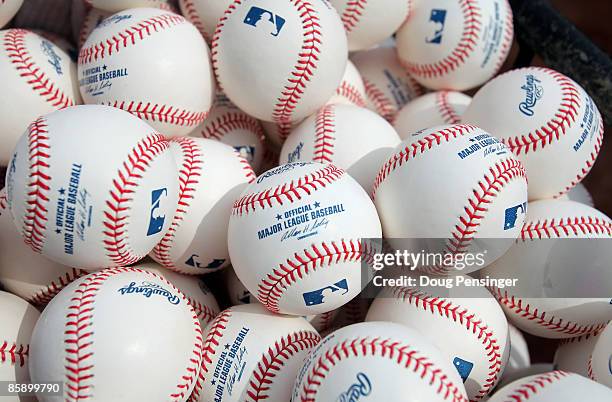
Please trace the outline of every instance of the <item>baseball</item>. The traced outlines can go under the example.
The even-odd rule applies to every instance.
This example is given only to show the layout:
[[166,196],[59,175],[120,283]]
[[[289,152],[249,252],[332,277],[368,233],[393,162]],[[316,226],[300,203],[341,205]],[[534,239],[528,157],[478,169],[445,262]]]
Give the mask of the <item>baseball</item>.
[[68,108],[39,118],[31,124],[18,143],[10,163],[7,175],[7,202],[18,231],[32,249],[61,264],[87,269],[129,265],[141,259],[159,242],[168,229],[177,206],[178,188],[176,165],[169,148],[169,142],[145,123],[124,111],[106,106],[87,105]]
[[335,10],[326,1],[292,0],[287,1],[269,0],[250,1],[242,0],[233,3],[227,10],[217,26],[212,45],[212,56],[215,72],[220,85],[225,93],[240,109],[261,120],[281,122],[296,122],[312,114],[331,98],[342,79],[348,56],[346,38],[342,24]]
[[[8,381],[20,383],[26,383],[30,382],[30,376],[28,370],[31,355],[30,348],[31,336],[40,314],[35,308],[20,298],[12,294],[0,290],[0,321],[2,324],[0,327],[0,378],[3,381]],[[19,397],[15,399],[8,397],[8,401],[22,401]]]
[[219,93],[216,97],[214,105],[210,113],[200,126],[198,126],[189,136],[217,140],[233,147],[246,159],[255,171],[259,171],[263,163],[264,151],[264,132],[261,123],[256,119],[243,112],[230,102],[225,95]]
[[395,117],[393,125],[402,139],[408,138],[416,131],[436,126],[448,124],[459,124],[463,113],[471,101],[471,98],[463,93],[451,91],[438,91],[423,95],[411,101],[402,108]]
[[23,0],[3,0],[0,4],[0,28],[4,27],[16,14],[23,3]]
[[[514,278],[518,280],[516,286],[502,289],[493,287],[491,289],[511,322],[520,329],[533,335],[548,338],[570,338],[590,333],[603,328],[612,318],[610,307],[610,296],[612,292],[612,281],[609,274],[609,263],[612,259],[612,251],[604,242],[612,237],[612,220],[594,208],[571,201],[545,200],[530,203],[527,207],[527,216],[517,241],[504,256],[482,271],[482,275],[494,278]],[[591,239],[586,241],[577,239]]]
[[208,43],[211,43],[216,28],[219,21],[228,7],[232,4],[233,0],[217,0],[213,1],[207,0],[178,0],[181,12],[201,33]]
[[0,139],[2,143],[0,150],[0,166],[7,166],[12,150],[21,134],[26,130],[29,124],[39,116],[60,109],[80,103],[80,99],[76,78],[76,66],[67,54],[50,41],[30,31],[19,29],[0,30],[0,74],[3,86],[3,94],[0,98]]
[[378,170],[391,152],[400,142],[400,138],[393,128],[386,120],[370,110],[351,105],[331,104],[320,109],[295,128],[284,143],[281,151],[280,160],[281,164],[293,162],[310,161],[321,163],[331,163],[345,170],[367,191],[371,189]]
[[596,105],[581,87],[569,78],[553,70],[537,67],[530,67],[510,71],[487,83],[474,97],[472,102],[463,115],[463,121],[483,128],[502,140],[523,163],[527,171],[529,182],[529,200],[545,199],[564,194],[582,180],[592,167],[598,155],[603,138],[603,122]]
[[399,58],[407,71],[421,84],[432,89],[444,89],[462,91],[481,85],[495,75],[505,60],[511,48],[513,37],[512,9],[506,0],[460,0],[456,1],[435,0],[424,2],[414,2],[407,21],[399,30],[396,37]]
[[379,0],[370,2],[366,0],[330,0],[331,4],[335,7],[343,22],[348,40],[348,46],[350,51],[362,50],[370,48],[378,44],[394,34],[406,19],[412,6],[413,1],[399,0]]
[[217,300],[208,287],[201,278],[177,273],[166,269],[157,263],[151,262],[145,262],[134,265],[134,268],[141,269],[159,275],[167,280],[180,291],[183,293],[189,304],[194,310],[202,327],[203,328],[219,314],[220,310]]
[[86,0],[92,7],[109,12],[114,13],[129,9],[143,7],[156,7],[170,9],[172,0]]
[[351,59],[361,75],[364,83],[367,106],[392,123],[398,111],[406,104],[424,93],[423,89],[404,69],[400,63],[394,47],[381,47],[373,49],[357,52],[351,55]]
[[78,73],[80,89],[85,103],[109,105],[127,111],[144,120],[166,135],[175,136],[187,135],[204,120],[213,102],[214,84],[207,45],[195,27],[181,16],[169,11],[150,8],[138,8],[124,11],[113,15],[97,25],[81,48],[78,59]]
[[421,334],[403,325],[385,322],[368,322],[345,327],[334,332],[323,339],[306,360],[295,382],[292,401],[314,402],[334,400],[343,401],[358,400],[365,398],[374,401],[420,401],[435,402],[450,401],[459,402],[468,401],[461,379],[456,369],[442,355],[434,345],[427,342]]
[[320,340],[320,336],[304,318],[283,316],[271,313],[258,303],[249,305],[235,306],[222,312],[207,328],[204,333],[203,358],[198,380],[191,399],[195,402],[208,402],[216,399],[231,402],[250,400],[256,401],[268,399],[272,401],[286,401],[290,398],[293,382],[302,363],[312,349]]
[[240,156],[236,150],[229,146],[216,141],[200,138],[183,137],[172,140],[170,149],[176,162],[179,186],[177,193],[178,199],[178,206],[168,230],[150,254],[153,259],[170,270],[185,274],[204,274],[213,272],[229,265],[226,232],[233,203],[248,184],[255,179],[255,175],[246,160]]
[[[427,244],[418,245],[418,251],[424,246],[427,250],[445,256],[445,263],[435,262],[422,264],[420,268],[440,274],[447,274],[456,269],[465,274],[482,268],[501,256],[510,246],[519,233],[525,218],[527,199],[527,182],[523,166],[499,140],[481,129],[470,125],[451,125],[432,128],[418,131],[402,142],[380,170],[373,186],[373,195],[386,238],[402,238],[409,242],[421,243],[426,238]],[[455,257],[466,253],[475,255],[479,261],[469,265],[454,266]],[[406,187],[412,189],[408,203],[406,197]]]
[[435,287],[385,287],[374,301],[369,311],[365,321],[387,321],[405,325],[418,331],[444,354],[447,362],[455,366],[463,382],[470,401],[478,401],[489,395],[500,379],[507,363],[510,346],[508,339],[508,324],[503,312],[499,305],[489,292],[481,287],[472,287],[458,286],[451,289],[441,290]]
[[[199,321],[184,295],[162,276],[147,271],[131,268],[116,268],[92,273],[73,282],[59,293],[49,304],[36,324],[31,340],[30,371],[33,383],[59,381],[64,383],[64,394],[61,399],[74,400],[85,399],[111,401],[185,401],[194,387],[201,360],[203,339]],[[57,397],[44,396],[40,402],[55,401]]]
[[335,103],[354,105],[361,107],[367,107],[365,88],[362,77],[353,63],[349,60],[346,65],[346,69],[341,82],[332,98],[326,103],[331,104],[337,104]]
[[508,361],[505,367],[500,384],[532,366],[529,349],[524,336],[515,326],[508,324],[509,330],[510,351]]
[[554,359],[555,365],[558,369],[576,373],[612,388],[612,373],[611,369],[612,359],[612,324],[609,323],[604,329],[593,333],[562,341],[556,352]]
[[237,276],[247,289],[272,312],[297,315],[314,315],[336,309],[354,298],[366,286],[367,268],[377,246],[366,240],[381,237],[380,223],[375,208],[367,194],[345,171],[331,164],[301,162],[286,164],[266,172],[246,188],[234,205],[229,225],[228,242],[230,257]]
[[594,201],[591,195],[586,187],[582,183],[578,183],[577,185],[561,196],[556,199],[564,200],[568,200],[578,202],[594,208]]
[[56,263],[31,250],[24,242],[16,228],[8,209],[6,194],[4,188],[0,192],[0,283],[5,289],[35,305],[42,306],[49,302],[63,287],[79,277],[88,273],[84,271]]
[[[273,149],[278,153],[282,145],[291,132],[301,122],[292,123],[288,122],[280,123],[268,122],[262,121],[262,126],[264,130],[266,137],[271,144]],[[274,161],[278,163],[278,160]]]
[[80,27],[78,31],[78,42],[77,42],[79,49],[82,48],[87,39],[93,30],[105,19],[112,15],[112,13],[107,11],[102,10],[95,8],[91,8],[85,11]]
[[602,385],[576,374],[559,371],[554,371],[524,378],[511,383],[497,391],[487,402],[510,402],[519,401],[540,402],[574,402],[583,399],[588,396],[588,400],[592,402],[604,402],[609,401],[612,393],[609,389]]

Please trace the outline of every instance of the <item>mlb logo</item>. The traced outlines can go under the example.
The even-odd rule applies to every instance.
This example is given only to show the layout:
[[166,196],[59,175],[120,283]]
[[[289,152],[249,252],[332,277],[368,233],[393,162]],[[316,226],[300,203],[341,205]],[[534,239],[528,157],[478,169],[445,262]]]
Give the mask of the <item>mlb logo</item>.
[[192,254],[185,262],[185,264],[191,266],[195,268],[202,268],[213,269],[221,267],[225,261],[225,259],[214,259],[212,262],[205,266],[200,263],[199,259],[199,255],[195,254]]
[[306,306],[310,306],[319,305],[325,303],[326,299],[333,294],[336,293],[336,296],[340,296],[348,293],[349,289],[348,283],[346,279],[343,279],[333,284],[320,289],[304,293],[303,294],[304,301]]
[[280,33],[286,21],[283,17],[276,15],[271,11],[260,8],[261,7],[252,6],[248,12],[244,20],[244,24],[250,25],[254,27],[258,27],[258,23],[266,16],[267,21],[272,25],[272,29],[271,36],[277,37]]
[[468,361],[462,359],[458,357],[454,357],[453,364],[456,368],[463,382],[465,383],[465,382],[469,376],[473,368],[474,364]]
[[516,224],[518,217],[519,209],[522,214],[525,214],[527,209],[527,204],[526,202],[507,209],[506,208],[505,213],[504,230],[508,230],[514,228]]
[[162,207],[162,203],[163,199],[167,198],[168,193],[166,187],[161,189],[153,190],[151,194],[151,204],[149,224],[147,232],[147,236],[151,236],[161,232],[165,221],[165,214],[162,214],[164,210]]
[[434,44],[440,44],[442,40],[443,32],[445,25],[446,15],[447,11],[443,9],[432,9],[429,21],[433,23],[434,29],[434,33],[430,38],[426,38],[426,42]]

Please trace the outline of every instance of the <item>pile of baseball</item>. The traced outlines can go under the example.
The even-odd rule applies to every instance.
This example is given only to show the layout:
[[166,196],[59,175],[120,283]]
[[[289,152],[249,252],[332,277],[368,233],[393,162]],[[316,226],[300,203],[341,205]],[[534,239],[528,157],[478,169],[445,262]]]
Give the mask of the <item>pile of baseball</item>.
[[[0,347],[0,383],[62,384],[60,392],[10,397],[1,400],[132,402],[177,401],[218,402],[259,401],[424,402],[460,401],[612,402],[612,249],[600,241],[612,238],[612,220],[596,209],[581,182],[594,165],[602,143],[604,123],[596,105],[582,87],[564,74],[539,66],[500,72],[514,43],[512,13],[507,0],[55,0],[1,0],[0,11],[0,164],[8,172],[0,198]],[[480,266],[465,269],[448,263],[419,267],[432,280],[427,284],[386,286],[370,299],[377,257],[402,239],[441,239],[438,250],[455,257],[487,249]],[[553,363],[531,365],[537,340],[559,344]],[[486,286],[457,286],[442,293],[432,284],[459,277],[465,282],[486,278]],[[519,286],[496,286],[495,279],[515,278]],[[58,20],[63,9],[69,22]]]

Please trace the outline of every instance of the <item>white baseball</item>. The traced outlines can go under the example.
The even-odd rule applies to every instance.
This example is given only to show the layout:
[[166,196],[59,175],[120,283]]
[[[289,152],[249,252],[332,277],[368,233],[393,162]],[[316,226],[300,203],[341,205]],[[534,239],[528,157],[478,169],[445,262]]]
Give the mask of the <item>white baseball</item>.
[[550,363],[536,363],[526,367],[519,369],[515,371],[508,370],[508,365],[507,365],[501,380],[498,384],[497,389],[500,389],[505,386],[520,379],[539,374],[550,372],[555,370],[554,364]]
[[500,383],[516,375],[531,366],[531,360],[528,345],[522,333],[514,326],[510,324],[509,327],[510,352],[508,361],[505,367]]
[[[452,256],[465,253],[484,254],[479,262],[463,268],[461,273],[468,273],[482,268],[503,254],[519,234],[524,219],[527,200],[527,182],[523,166],[500,141],[481,129],[470,125],[437,126],[417,132],[402,142],[380,170],[374,184],[373,197],[381,218],[385,237],[411,239],[430,239],[428,251]],[[421,266],[428,270],[442,274],[461,268],[437,262],[438,266]],[[411,188],[410,203],[406,199],[406,188]],[[509,217],[508,211],[517,212]]]
[[164,8],[170,10],[172,9],[171,0],[84,0],[93,7],[102,10],[113,13],[129,9],[148,7],[153,7]]
[[3,188],[0,192],[0,283],[5,289],[35,305],[41,306],[47,303],[65,286],[77,278],[86,274],[85,271],[56,263],[31,250],[23,241],[14,224],[8,208],[5,191]]
[[292,401],[310,402],[363,400],[404,402],[413,401],[441,402],[446,401],[461,402],[468,401],[463,385],[455,368],[441,354],[437,348],[418,332],[402,325],[386,322],[369,322],[349,326],[338,330],[325,337],[309,356],[295,382]]
[[181,12],[190,22],[196,26],[208,43],[211,43],[218,23],[226,10],[233,2],[233,0],[178,0]]
[[470,103],[472,98],[462,93],[451,91],[438,91],[423,95],[413,100],[400,109],[395,118],[393,125],[402,139],[406,139],[413,133],[419,130],[445,124],[456,124],[460,123],[462,114]]
[[216,271],[229,264],[226,233],[233,203],[249,183],[256,178],[247,161],[238,154],[236,150],[229,146],[216,141],[200,138],[182,137],[172,140],[170,148],[175,159],[178,172],[178,207],[169,228],[150,254],[153,259],[167,268],[183,274],[204,274]]
[[38,400],[45,402],[64,400],[145,401],[185,401],[194,387],[201,361],[203,339],[199,321],[184,295],[166,279],[154,273],[133,268],[117,268],[95,272],[77,280],[61,291],[46,307],[32,334],[30,353],[30,374],[34,383],[57,381],[65,383],[62,397],[43,396]]
[[336,103],[354,105],[361,107],[366,107],[367,105],[365,87],[361,75],[353,63],[349,60],[346,65],[346,69],[341,82],[332,98],[326,104],[334,104]]
[[4,27],[15,15],[23,4],[23,0],[2,0],[0,3],[0,28]]
[[475,87],[487,81],[499,70],[509,53],[513,39],[513,30],[512,11],[507,0],[432,0],[425,2],[415,2],[407,21],[399,30],[396,37],[399,58],[406,69],[418,82],[431,89],[448,89],[460,91]]
[[7,174],[7,201],[18,231],[32,249],[61,264],[86,269],[97,269],[109,266],[124,266],[134,263],[149,253],[167,231],[177,206],[178,188],[176,165],[167,140],[142,121],[121,110],[105,106],[86,105],[69,108],[38,118],[21,137],[13,155]]
[[240,0],[233,3],[226,11],[217,27],[211,48],[214,67],[220,85],[225,93],[240,109],[261,120],[281,122],[296,122],[310,115],[329,100],[342,80],[348,55],[346,37],[342,24],[335,10],[326,1],[296,0],[281,1],[275,0]]
[[483,128],[502,140],[522,161],[527,171],[529,182],[529,200],[545,199],[564,194],[582,180],[591,169],[599,152],[603,138],[603,120],[594,102],[582,88],[568,77],[550,69],[537,67],[531,67],[510,71],[492,80],[478,91],[463,116],[463,121]]
[[[3,381],[8,381],[20,383],[30,383],[30,376],[28,370],[31,355],[30,346],[32,333],[40,314],[35,308],[22,299],[12,294],[0,290],[0,321],[2,324],[0,327],[0,378]],[[27,399],[5,397],[4,400],[18,402]]]
[[493,278],[517,278],[516,286],[503,288],[491,288],[511,322],[520,329],[533,335],[548,338],[569,338],[593,332],[604,327],[612,318],[609,299],[612,292],[612,279],[609,274],[609,263],[612,259],[612,250],[602,242],[593,239],[610,239],[612,235],[612,221],[607,216],[595,209],[572,201],[545,200],[529,203],[527,217],[518,240],[504,256],[481,272]]
[[562,341],[556,352],[554,360],[555,365],[558,369],[576,373],[612,388],[612,323],[608,323],[606,328],[591,334],[584,335],[576,338],[572,338]]
[[304,318],[283,316],[271,313],[259,304],[253,304],[232,307],[222,312],[205,330],[204,337],[203,358],[198,380],[191,399],[195,402],[209,402],[215,399],[229,402],[270,400],[271,401],[286,401],[290,398],[293,382],[303,361],[311,350],[320,340],[320,336]]
[[339,14],[344,25],[348,40],[348,46],[350,51],[364,50],[372,47],[382,42],[396,32],[405,21],[412,6],[412,1],[400,0],[379,0],[375,1],[359,0],[330,0],[331,4],[335,7]]
[[233,147],[246,159],[255,171],[259,171],[263,162],[264,152],[264,132],[261,123],[256,119],[243,112],[227,99],[223,94],[219,93],[216,97],[214,105],[209,114],[200,126],[199,126],[189,135],[193,137],[201,137],[216,140]]
[[110,105],[125,110],[146,121],[166,135],[175,136],[185,136],[204,120],[212,104],[215,84],[209,59],[208,47],[196,28],[183,17],[172,12],[150,8],[137,8],[115,14],[99,23],[89,36],[79,53],[78,70],[80,90],[85,102]]
[[188,302],[195,312],[203,329],[211,321],[219,314],[220,310],[217,300],[208,287],[201,278],[177,273],[166,269],[157,263],[150,262],[136,264],[134,268],[145,270],[162,276],[184,294]]
[[386,120],[370,110],[352,105],[336,104],[330,104],[320,109],[295,128],[284,143],[281,151],[280,160],[281,164],[293,162],[310,161],[321,163],[331,163],[347,171],[366,191],[370,191],[380,167],[400,141],[398,134]]
[[593,381],[576,374],[568,373],[561,371],[554,371],[524,378],[509,384],[497,391],[487,402],[548,402],[552,401],[559,402],[573,402],[586,399],[591,402],[608,402],[612,396],[612,391],[604,386]]
[[19,29],[0,30],[0,76],[2,76],[3,90],[0,100],[0,166],[6,166],[19,137],[27,129],[28,125],[39,116],[60,109],[80,103],[80,99],[76,78],[76,66],[67,54],[51,42],[30,31]]
[[271,311],[296,315],[313,315],[336,309],[355,297],[367,283],[361,282],[367,275],[367,266],[377,246],[365,239],[381,237],[380,223],[375,209],[365,190],[343,170],[333,165],[302,162],[283,165],[268,171],[247,187],[234,205],[229,225],[228,242],[231,261],[238,277],[247,289]]
[[586,187],[582,183],[578,183],[576,186],[571,189],[566,193],[556,198],[562,200],[568,200],[578,202],[589,206],[594,208],[594,201],[590,193]]
[[423,89],[402,67],[397,56],[395,47],[380,47],[374,49],[357,52],[351,55],[351,59],[360,73],[364,82],[368,109],[375,111],[392,123],[397,113],[403,106],[424,93]]
[[460,286],[451,288],[413,287],[385,287],[376,298],[369,310],[366,321],[387,321],[405,325],[419,332],[443,352],[446,362],[455,366],[465,386],[467,394],[471,401],[478,401],[489,395],[500,379],[506,365],[509,353],[508,326],[504,313],[492,295],[485,288]]

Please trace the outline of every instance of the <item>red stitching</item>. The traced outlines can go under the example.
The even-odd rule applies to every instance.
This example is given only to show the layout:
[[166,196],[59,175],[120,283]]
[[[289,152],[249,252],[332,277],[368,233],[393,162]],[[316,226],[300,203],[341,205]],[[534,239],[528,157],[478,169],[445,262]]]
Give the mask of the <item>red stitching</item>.
[[344,25],[347,34],[351,33],[358,24],[360,19],[362,16],[367,4],[367,0],[350,0],[346,2],[346,8],[342,14],[341,19]]
[[512,393],[507,396],[507,400],[515,402],[522,402],[528,400],[549,385],[553,384],[555,381],[559,381],[568,376],[569,374],[563,371],[558,370],[551,372],[542,374],[535,377],[519,387]]
[[435,96],[435,101],[438,109],[445,123],[450,124],[457,124],[460,122],[461,118],[456,112],[448,100],[449,91],[438,91]]
[[134,45],[139,41],[143,40],[157,32],[186,22],[185,18],[175,13],[168,13],[152,17],[139,22],[108,38],[84,48],[79,52],[78,61],[79,64],[90,63],[119,52],[122,49]]
[[575,336],[582,335],[602,329],[606,326],[608,322],[599,324],[583,325],[553,316],[547,316],[547,312],[538,309],[533,307],[524,300],[498,288],[493,287],[489,287],[489,289],[501,304],[517,315],[530,321],[534,324],[538,325],[548,330],[564,334]]
[[90,273],[89,272],[75,268],[71,268],[42,289],[41,289],[27,299],[30,303],[41,306],[50,302],[52,298],[56,296],[63,288],[75,280]]
[[344,80],[336,90],[336,95],[342,97],[346,99],[357,106],[366,108],[366,100],[357,88]]
[[589,357],[587,364],[587,374],[590,379],[596,381],[593,371],[592,364],[592,353]]
[[28,146],[29,176],[27,191],[26,211],[23,217],[23,226],[22,235],[26,244],[37,252],[41,252],[45,241],[45,234],[48,211],[47,206],[49,202],[50,183],[51,179],[50,170],[50,141],[46,121],[44,117],[40,117],[30,125],[28,131]]
[[344,176],[345,171],[333,165],[328,165],[314,172],[284,184],[258,192],[245,195],[236,201],[233,206],[232,215],[239,215],[247,214],[254,211],[258,208],[264,209],[267,207],[271,207],[276,203],[283,205],[284,200],[290,203],[300,199],[305,195],[310,195],[321,188],[324,188]]
[[128,101],[114,101],[112,102],[103,102],[103,104],[124,110],[142,119],[153,121],[157,121],[170,124],[189,127],[198,125],[205,120],[209,111],[201,112],[196,112],[178,108],[170,105],[158,104],[154,104],[150,102]]
[[458,305],[454,305],[449,299],[439,299],[420,290],[413,289],[405,288],[394,288],[392,291],[395,297],[400,298],[405,302],[414,305],[417,309],[421,308],[426,311],[443,316],[459,324],[476,336],[485,348],[485,354],[489,363],[489,370],[483,384],[480,388],[477,395],[473,396],[473,400],[479,400],[486,396],[497,383],[502,369],[502,355],[500,352],[500,347],[493,333],[483,321],[484,320]]
[[333,162],[332,158],[334,153],[335,127],[335,105],[328,105],[319,110],[316,117],[315,135],[313,161],[321,163],[331,163]]
[[220,345],[220,340],[223,335],[222,331],[226,329],[232,314],[231,310],[226,310],[217,315],[211,325],[207,336],[202,347],[202,360],[197,380],[190,399],[192,401],[198,401],[201,393],[204,381],[206,381],[205,374],[209,373],[209,365],[212,364],[212,356],[216,354],[216,348]]
[[471,125],[456,125],[429,134],[416,142],[410,144],[392,156],[381,168],[377,176],[373,187],[372,198],[375,199],[376,191],[391,173],[419,155],[431,149],[435,146],[461,136],[474,132],[478,128]]
[[373,104],[378,113],[386,119],[386,120],[391,121],[396,112],[396,108],[391,101],[389,101],[384,93],[376,87],[376,85],[365,78],[363,78],[366,94],[368,98]]
[[195,26],[205,39],[206,41],[210,43],[211,38],[205,29],[205,25],[196,9],[195,3],[191,0],[182,0],[183,9],[183,13],[191,23]]
[[318,325],[314,328],[321,332],[331,327],[331,325],[337,314],[339,310],[333,310],[327,312],[321,313],[315,316],[311,322],[318,321]]
[[308,0],[291,0],[291,3],[295,6],[302,21],[303,37],[303,42],[299,57],[287,83],[278,99],[273,112],[273,117],[275,121],[291,121],[293,113],[298,103],[306,88],[307,84],[311,79],[317,67],[320,51],[319,46],[322,42],[322,35],[318,14],[316,10]]
[[93,16],[94,14],[98,13],[98,15],[102,15],[103,12],[91,8],[86,12],[79,34],[78,43],[78,47],[81,48],[95,27],[91,26],[97,21],[94,21]]
[[203,326],[207,324],[215,318],[219,312],[200,302],[193,298],[186,296],[189,303],[193,308],[199,320],[202,322]]
[[471,0],[459,0],[459,4],[463,17],[463,21],[464,25],[462,35],[457,45],[448,56],[437,62],[424,64],[408,62],[404,60],[400,60],[409,73],[414,76],[429,78],[442,76],[456,69],[464,63],[477,46],[477,39],[480,34],[482,24],[481,19],[482,17],[480,8],[477,1]]
[[13,365],[17,364],[21,367],[23,367],[29,355],[29,345],[24,345],[22,344],[18,345],[15,343],[10,343],[4,340],[0,345],[0,363],[4,363],[8,361]]
[[119,266],[125,266],[135,263],[143,257],[134,253],[129,244],[127,229],[130,206],[133,194],[142,176],[154,158],[169,148],[169,142],[160,134],[154,133],[141,140],[130,152],[113,180],[109,198],[105,202],[104,218],[103,222],[104,228],[103,233],[105,238],[103,242],[109,258],[113,263]]
[[7,210],[8,208],[8,202],[5,190],[3,189],[1,190],[0,191],[0,216],[2,216],[2,210]]
[[577,115],[581,105],[580,92],[574,83],[567,77],[553,70],[541,67],[531,67],[526,71],[538,71],[551,76],[559,85],[562,92],[561,99],[558,110],[554,114],[551,119],[538,128],[528,133],[519,135],[512,137],[502,138],[502,141],[517,155],[531,151],[537,151],[538,147],[543,148],[567,133],[565,132],[576,120]]
[[392,360],[398,365],[415,373],[428,384],[432,386],[434,391],[446,400],[450,400],[454,402],[468,402],[460,389],[453,384],[440,368],[435,367],[434,363],[414,349],[409,345],[405,345],[394,339],[375,338],[357,338],[344,341],[336,345],[318,358],[309,371],[301,390],[300,395],[301,402],[316,402],[317,398],[318,388],[334,366],[343,360],[355,357],[363,357],[376,356]]
[[257,176],[254,171],[250,164],[246,159],[247,158],[242,157],[238,151],[234,150],[234,153],[238,158],[242,168],[243,173],[249,184],[255,181],[255,180]]
[[319,244],[314,244],[300,253],[296,252],[293,256],[288,258],[264,278],[258,285],[258,300],[272,312],[279,312],[278,302],[284,293],[290,286],[316,270],[342,262],[353,262],[360,261],[363,257],[370,265],[374,251],[369,243],[351,239],[342,239],[338,241],[323,242]]
[[203,138],[220,140],[229,133],[236,130],[245,130],[254,133],[259,138],[263,138],[264,132],[262,127],[259,121],[243,113],[226,113],[213,120],[210,119],[206,120],[205,127],[199,132]]
[[290,358],[301,351],[313,348],[320,342],[321,338],[316,332],[308,331],[300,331],[288,335],[275,342],[263,355],[257,366],[253,371],[249,385],[246,391],[250,401],[260,401],[269,399],[268,392],[277,374],[285,363]]
[[549,238],[559,238],[592,234],[605,234],[612,237],[612,222],[599,217],[589,216],[577,216],[575,217],[557,218],[540,220],[533,222],[526,222],[521,232],[521,238],[523,241],[536,239]]
[[62,91],[36,64],[32,57],[29,53],[25,41],[25,37],[31,32],[21,29],[10,29],[5,32],[3,46],[11,63],[15,68],[21,77],[26,78],[26,83],[31,86],[32,90],[42,97],[50,104],[54,107],[60,109],[75,105],[75,101]]

